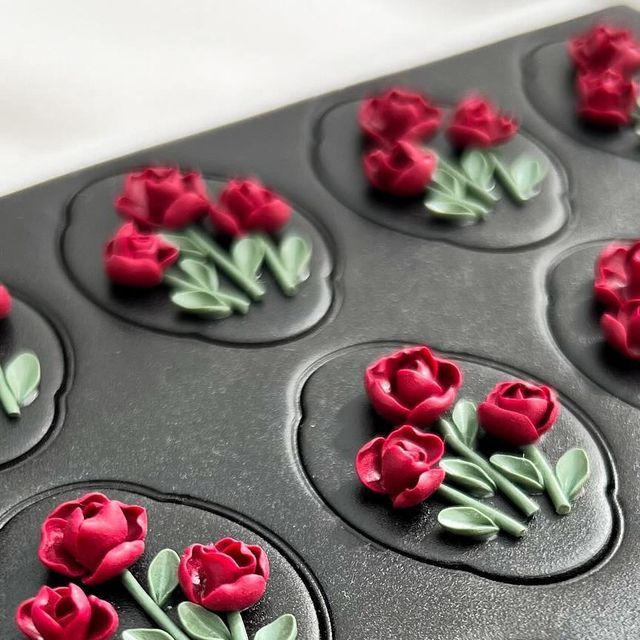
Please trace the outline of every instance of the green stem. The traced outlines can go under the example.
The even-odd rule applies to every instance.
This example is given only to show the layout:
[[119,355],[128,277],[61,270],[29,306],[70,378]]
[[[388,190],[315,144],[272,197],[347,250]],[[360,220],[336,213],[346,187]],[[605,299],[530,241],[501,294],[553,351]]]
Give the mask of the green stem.
[[513,180],[509,171],[495,153],[490,153],[488,157],[493,165],[495,173],[503,186],[515,202],[521,204],[527,200],[522,195],[517,185]]
[[498,199],[495,195],[479,186],[473,182],[463,173],[459,170],[451,163],[447,161],[441,154],[438,158],[439,166],[444,170],[463,183],[476,196],[487,204],[490,205],[494,205]]
[[20,407],[15,398],[7,382],[2,368],[0,366],[0,403],[8,417],[13,418],[18,418],[21,414]]
[[169,634],[175,640],[190,640],[188,636],[184,633],[180,629],[153,600],[136,579],[129,570],[125,570],[120,577],[122,583],[129,593],[141,608],[158,626]]
[[292,278],[289,272],[286,270],[281,261],[276,248],[271,239],[263,235],[256,236],[256,238],[263,246],[265,254],[265,261],[272,273],[283,293],[288,296],[292,296],[296,294],[298,289],[298,285]]
[[543,478],[545,489],[554,505],[556,513],[560,515],[567,515],[571,510],[571,504],[559,483],[556,476],[547,459],[539,448],[534,445],[527,445],[523,449],[525,455],[539,470]]
[[450,502],[457,505],[466,506],[474,508],[488,517],[501,529],[506,532],[515,537],[522,537],[527,530],[527,526],[500,511],[481,502],[452,487],[445,484],[441,484],[437,491],[438,495]]
[[514,484],[493,467],[485,458],[469,447],[460,440],[450,424],[445,420],[440,420],[440,430],[445,439],[446,444],[463,457],[479,466],[485,473],[491,477],[500,491],[519,509],[528,517],[530,517],[540,510],[537,503],[530,498]]
[[260,300],[264,297],[265,291],[264,287],[254,279],[248,277],[241,271],[229,257],[227,253],[221,248],[210,238],[200,231],[194,228],[188,228],[185,232],[186,236],[199,246],[223,272],[240,287],[254,300]]
[[248,637],[243,620],[240,612],[230,612],[227,617],[228,625],[231,635],[231,640],[248,640]]

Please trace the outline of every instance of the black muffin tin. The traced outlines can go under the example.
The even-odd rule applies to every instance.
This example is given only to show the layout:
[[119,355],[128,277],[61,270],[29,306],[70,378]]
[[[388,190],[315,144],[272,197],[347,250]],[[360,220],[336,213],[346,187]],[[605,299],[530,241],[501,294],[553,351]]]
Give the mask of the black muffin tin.
[[[0,415],[0,638],[18,639],[12,619],[16,605],[43,585],[66,582],[47,573],[36,558],[40,522],[55,504],[94,489],[149,509],[148,551],[133,570],[139,577],[155,551],[230,535],[265,545],[274,571],[265,599],[245,615],[249,632],[286,611],[297,615],[301,640],[368,640],[382,638],[465,640],[623,639],[640,637],[640,498],[637,461],[640,450],[640,365],[622,362],[601,340],[591,289],[594,258],[607,240],[640,236],[638,217],[640,143],[630,129],[605,135],[578,124],[573,114],[571,72],[562,43],[597,20],[640,28],[639,14],[619,8],[518,37],[456,57],[310,100],[243,122],[80,171],[0,200],[0,278],[16,295],[15,313],[0,326],[0,362],[19,349],[33,348],[42,360],[42,394],[17,423]],[[360,487],[353,469],[354,454],[365,441],[388,428],[371,413],[362,386],[363,368],[372,360],[405,344],[426,343],[457,361],[466,375],[461,396],[479,400],[497,380],[515,377],[542,381],[557,388],[563,404],[561,419],[543,445],[553,459],[573,444],[587,449],[593,472],[585,495],[566,519],[555,516],[546,498],[526,537],[517,542],[505,536],[481,544],[456,541],[436,526],[437,500],[401,514]],[[254,174],[292,201],[296,211],[292,227],[314,243],[313,275],[296,298],[286,299],[266,275],[269,295],[246,316],[211,322],[177,317],[156,292],[134,298],[108,287],[101,268],[100,247],[119,221],[110,204],[126,172],[150,164],[167,164],[202,170],[213,189],[229,176]],[[523,130],[511,147],[545,155],[551,168],[541,197],[521,209],[504,201],[484,223],[465,227],[428,221],[418,201],[400,203],[371,193],[359,166],[362,145],[355,117],[358,100],[395,83],[416,88],[449,105],[474,88],[520,116]],[[117,584],[92,590],[116,604],[122,629],[151,625]]]

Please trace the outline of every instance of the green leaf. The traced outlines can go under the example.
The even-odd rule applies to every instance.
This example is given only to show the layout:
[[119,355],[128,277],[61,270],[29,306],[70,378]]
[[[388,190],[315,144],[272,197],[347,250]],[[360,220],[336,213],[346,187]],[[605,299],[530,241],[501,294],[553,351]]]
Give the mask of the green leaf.
[[214,294],[203,291],[197,291],[176,291],[172,293],[170,297],[173,303],[185,311],[190,313],[206,315],[218,319],[225,318],[231,315],[232,312],[231,307]]
[[160,236],[165,240],[179,249],[181,256],[205,258],[206,254],[202,250],[195,242],[188,237],[182,234],[163,232]]
[[435,198],[430,197],[424,202],[425,206],[432,216],[443,219],[465,221],[474,221],[484,218],[489,211],[486,207],[468,199],[463,201],[441,196],[437,194]]
[[225,623],[219,616],[203,607],[193,603],[185,601],[178,604],[178,616],[183,627],[190,637],[196,640],[231,640],[231,635]]
[[165,604],[171,594],[178,585],[178,569],[180,558],[174,550],[170,549],[163,549],[154,557],[149,566],[147,577],[149,592],[154,601],[161,607]]
[[158,629],[131,629],[123,631],[122,636],[122,640],[173,640],[173,638],[165,631]]
[[39,359],[34,353],[29,352],[25,352],[18,355],[8,363],[5,369],[5,374],[8,385],[16,401],[20,407],[25,407],[29,405],[36,399],[41,378],[41,371]]
[[279,246],[279,252],[281,261],[284,268],[292,276],[296,283],[304,281],[309,275],[309,265],[311,257],[311,246],[304,238],[294,235],[287,235],[281,242]]
[[296,618],[290,614],[285,614],[261,629],[255,635],[254,640],[296,640],[297,636],[297,625]]
[[462,168],[466,176],[476,185],[486,191],[491,191],[495,184],[493,178],[493,165],[483,152],[476,149],[467,151],[463,154],[460,163]]
[[246,276],[252,279],[255,279],[264,259],[265,252],[263,244],[257,239],[249,236],[238,239],[234,242],[231,247],[230,253],[232,260],[241,272]]
[[572,448],[563,454],[556,464],[556,476],[565,494],[570,500],[574,500],[578,496],[590,475],[590,465],[587,454],[582,448]]
[[494,495],[496,488],[494,481],[478,466],[472,462],[458,458],[445,458],[440,461],[440,467],[445,471],[447,479],[451,479],[460,485],[464,486],[472,493],[477,496],[484,498]]
[[464,183],[447,171],[441,167],[437,169],[432,182],[439,186],[442,191],[457,199],[460,199],[464,197],[466,191]]
[[188,258],[180,261],[179,264],[180,268],[188,275],[190,279],[204,291],[209,292],[215,292],[219,286],[218,278],[216,269],[212,266],[202,261]]
[[514,455],[500,454],[495,454],[490,457],[490,462],[505,476],[509,479],[532,493],[541,493],[544,489],[544,483],[543,478],[540,472],[532,461],[526,458]]
[[471,401],[462,399],[456,403],[452,412],[452,420],[463,442],[469,447],[474,448],[476,438],[478,430],[477,411],[475,404]]
[[499,532],[499,528],[494,521],[473,507],[466,507],[456,506],[443,509],[438,515],[438,522],[447,530],[458,535],[479,538],[486,538],[495,535]]
[[522,155],[514,161],[510,169],[511,177],[517,188],[522,198],[526,200],[532,198],[540,192],[541,188],[541,184],[544,179],[546,172],[541,163],[536,159]]

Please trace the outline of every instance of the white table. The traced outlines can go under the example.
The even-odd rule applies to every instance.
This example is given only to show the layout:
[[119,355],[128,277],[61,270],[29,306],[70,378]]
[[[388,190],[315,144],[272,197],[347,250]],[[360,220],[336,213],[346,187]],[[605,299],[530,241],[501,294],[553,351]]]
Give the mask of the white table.
[[[0,194],[5,194],[69,172],[117,156],[246,117],[349,84],[427,62],[617,3],[609,0],[278,0],[0,0]],[[640,0],[629,3],[640,7]]]

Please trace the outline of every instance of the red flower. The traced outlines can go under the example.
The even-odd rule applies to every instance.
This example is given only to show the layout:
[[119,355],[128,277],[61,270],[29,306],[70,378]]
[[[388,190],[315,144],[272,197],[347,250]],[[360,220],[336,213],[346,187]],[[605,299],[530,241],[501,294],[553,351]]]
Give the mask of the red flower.
[[196,172],[181,173],[178,169],[165,167],[152,167],[128,174],[125,180],[123,193],[115,200],[115,208],[123,217],[131,219],[138,223],[141,228],[162,227],[173,229],[180,229],[195,222],[206,214],[211,206],[201,174]]
[[623,303],[618,309],[605,313],[599,322],[605,338],[609,344],[627,358],[636,360],[640,360],[640,300],[632,300]]
[[115,634],[119,622],[117,614],[112,605],[92,595],[87,597],[80,587],[73,583],[67,586],[52,588],[43,585],[35,597],[21,603],[16,612],[15,619],[18,629],[30,640],[106,640]]
[[608,127],[614,127],[629,124],[635,107],[638,87],[634,81],[628,79],[619,72],[615,70],[608,69],[600,73],[590,72],[579,74],[576,80],[576,88],[578,96],[578,114],[580,118],[593,124]]
[[431,181],[437,165],[437,157],[433,152],[419,148],[406,141],[399,141],[388,149],[376,149],[366,154],[363,159],[365,173],[370,184],[375,188],[383,192],[400,196],[412,196],[421,194]]
[[625,75],[633,74],[640,66],[640,44],[636,42],[631,32],[625,29],[617,29],[611,25],[597,24],[587,31],[569,40],[568,46],[569,54],[579,72],[594,72],[599,73],[609,69],[614,69]]
[[78,499],[61,504],[48,515],[42,526],[38,555],[41,562],[49,569],[66,576],[80,579],[84,584],[91,585],[99,584],[121,574],[141,556],[144,551],[147,528],[147,511],[141,506],[125,504],[108,498],[100,493],[90,493]]
[[599,255],[595,267],[595,274],[594,291],[597,299],[608,308],[617,309],[625,300],[634,299],[640,299],[640,241],[622,243],[614,242],[606,246]]
[[178,259],[179,250],[158,235],[145,233],[137,230],[134,223],[130,222],[122,225],[111,240],[106,244],[104,252],[104,264],[107,275],[115,283],[128,286],[144,288],[154,287],[162,282],[164,271]]
[[481,427],[489,434],[504,441],[513,446],[521,446],[534,443],[547,431],[552,427],[558,415],[560,407],[554,390],[547,386],[519,381],[506,381],[496,385],[483,402],[478,406],[478,417]]
[[386,437],[378,437],[365,444],[359,451],[356,458],[356,471],[361,482],[369,489],[377,493],[390,495],[394,508],[408,508],[423,502],[438,489],[445,477],[445,472],[439,468],[434,468],[444,453],[444,444],[441,438],[434,434],[420,432],[411,425],[405,425],[398,428]]
[[360,126],[365,134],[382,147],[402,139],[413,141],[423,140],[435,134],[442,120],[442,110],[434,105],[430,99],[423,94],[398,88],[392,88],[383,93],[362,101],[358,117]]
[[215,611],[240,611],[250,607],[260,600],[264,594],[270,571],[268,558],[262,548],[256,545],[249,545],[231,538],[224,538],[210,545],[194,544],[188,547],[182,555],[178,571],[180,584],[187,598],[192,602]]
[[393,424],[409,424],[419,427],[427,427],[452,406],[463,379],[462,372],[453,362],[437,358],[427,346],[418,346],[401,350],[380,359],[366,368],[364,384],[369,399],[377,413]]
[[4,285],[0,285],[0,319],[6,318],[10,314],[12,307],[12,298],[8,290]]
[[507,113],[501,112],[487,99],[481,96],[472,95],[459,102],[455,109],[447,131],[447,135],[452,145],[457,148],[472,147],[478,147],[487,148],[505,142],[513,137],[519,129],[519,125],[516,119]]
[[220,196],[220,205],[211,208],[209,214],[212,222],[219,233],[230,236],[240,236],[251,232],[260,231],[268,233],[273,233],[279,230],[291,218],[292,208],[288,202],[256,180],[243,180],[233,179],[228,181]]

